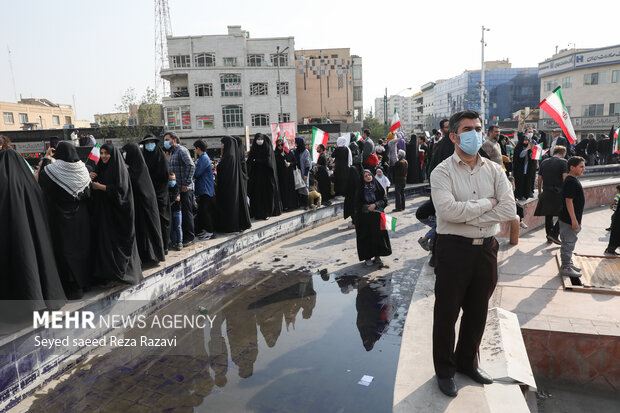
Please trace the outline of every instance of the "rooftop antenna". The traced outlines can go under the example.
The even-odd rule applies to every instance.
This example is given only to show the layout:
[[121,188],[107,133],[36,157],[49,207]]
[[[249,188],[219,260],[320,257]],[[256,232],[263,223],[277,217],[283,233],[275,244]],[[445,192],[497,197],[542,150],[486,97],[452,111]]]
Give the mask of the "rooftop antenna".
[[168,0],[154,0],[155,34],[155,90],[158,96],[166,96],[168,93],[168,83],[160,77],[161,70],[169,67],[167,43],[167,37],[172,35],[172,33]]
[[13,69],[12,64],[11,52],[9,47],[7,43],[8,57],[11,74],[15,101],[18,102],[17,94],[16,89],[14,73]]

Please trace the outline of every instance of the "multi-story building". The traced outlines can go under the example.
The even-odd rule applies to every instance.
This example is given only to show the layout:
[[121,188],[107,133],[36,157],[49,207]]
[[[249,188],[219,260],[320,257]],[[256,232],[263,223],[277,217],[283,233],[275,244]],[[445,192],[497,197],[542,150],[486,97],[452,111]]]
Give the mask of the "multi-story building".
[[261,38],[252,39],[240,26],[228,26],[228,35],[168,37],[169,67],[161,70],[161,77],[170,82],[170,96],[163,98],[165,128],[176,132],[180,138],[208,137],[217,138],[224,135],[245,135],[245,126],[249,126],[251,133],[271,133],[270,124],[279,122],[294,122],[297,118],[293,37]]
[[[578,137],[587,137],[588,133],[603,134],[608,134],[612,126],[620,126],[620,45],[616,45],[597,49],[564,50],[554,55],[549,59],[539,64],[538,69],[538,74],[540,78],[540,91],[539,100],[543,99],[553,92],[556,87],[561,86],[562,96],[569,113],[573,126]],[[549,115],[541,111],[538,127],[542,130],[548,130],[558,126]]]
[[362,122],[363,110],[362,57],[350,54],[350,48],[338,48],[336,49],[321,49],[299,50],[295,51],[296,69],[297,109],[298,123],[324,123],[328,120],[333,123],[344,123],[349,124]]
[[422,122],[423,126],[422,130],[430,132],[434,128],[436,123],[434,113],[434,88],[436,84],[441,82],[444,80],[438,80],[435,82],[429,82],[421,86],[421,90],[423,99]]
[[[395,109],[397,110],[402,127],[399,129],[408,135],[414,131],[414,126],[417,121],[414,97],[410,96],[393,95],[388,97],[387,112],[387,121],[388,127],[391,123],[393,114]],[[375,115],[381,122],[385,122],[385,113],[384,97],[375,98]]]
[[60,129],[67,125],[75,125],[74,111],[71,105],[53,103],[47,99],[21,98],[19,102],[15,103],[11,102],[0,102],[0,112],[2,112],[2,123],[0,123],[0,130],[3,131],[40,129]]
[[424,104],[424,100],[423,91],[418,92],[414,93],[413,98],[414,103],[412,120],[413,126],[412,132],[422,132],[424,129],[424,121],[423,114]]
[[[504,61],[485,62],[486,118],[484,124],[488,125],[496,116],[499,120],[511,119],[512,113],[525,107],[536,107],[540,100],[540,87],[537,68],[512,68],[508,60]],[[480,88],[481,74],[480,70],[468,71],[437,84],[433,87],[434,99],[434,113],[435,121],[434,128],[438,128],[438,121],[443,118],[449,118],[452,114],[464,110],[473,110],[480,111]]]

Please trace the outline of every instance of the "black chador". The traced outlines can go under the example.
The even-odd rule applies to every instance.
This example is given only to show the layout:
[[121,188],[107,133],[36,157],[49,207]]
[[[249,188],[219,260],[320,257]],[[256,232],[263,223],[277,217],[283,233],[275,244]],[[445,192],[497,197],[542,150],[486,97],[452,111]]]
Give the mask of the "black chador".
[[[295,158],[292,151],[286,152],[283,147],[283,141],[280,140],[281,144],[277,146],[274,153],[275,157],[278,176],[278,185],[280,193],[283,209],[285,211],[291,210],[297,208],[297,195],[295,189],[294,177],[293,172],[295,168]],[[287,162],[289,165],[287,168]]]
[[[380,183],[372,176],[372,181],[367,183],[363,179],[357,196],[356,209],[356,218],[355,225],[358,256],[360,261],[368,260],[375,257],[388,256],[392,254],[390,240],[387,230],[380,230],[381,213],[387,205],[387,198],[384,190]],[[377,205],[375,211],[369,211],[368,206],[373,204]],[[366,169],[363,173],[370,172]]]
[[18,310],[21,312],[36,309],[57,309],[65,303],[65,296],[58,273],[51,240],[43,193],[36,181],[32,172],[21,155],[12,149],[0,150],[0,249],[2,256],[0,267],[0,310],[0,319],[7,320],[18,309],[12,308],[3,308],[2,300],[22,300],[23,307]]
[[251,227],[247,197],[241,164],[241,160],[238,153],[239,147],[236,139],[230,136],[226,136],[221,139],[223,146],[221,159],[217,166],[217,182],[216,201],[218,216],[216,230],[218,232],[226,233],[242,231]]
[[128,166],[128,170],[131,182],[134,201],[135,219],[136,241],[141,260],[144,266],[156,264],[157,262],[165,260],[162,234],[157,201],[157,197],[150,177],[148,169],[137,143],[129,143],[122,147],[125,152],[125,162]]
[[[95,181],[106,186],[105,191],[92,189],[92,223],[94,258],[94,276],[100,279],[112,281],[121,281],[132,284],[137,284],[142,278],[142,274],[134,224],[134,202],[131,183],[128,171],[120,151],[111,144],[106,144],[101,147],[102,159],[97,163]],[[103,159],[105,153],[109,154],[111,158],[105,163]]]
[[151,136],[146,136],[145,141],[150,140],[149,142],[155,144],[155,148],[151,151],[145,148],[143,154],[156,195],[161,227],[161,232],[164,245],[164,250],[166,250],[170,239],[170,227],[171,215],[168,192],[169,172],[169,164],[163,151],[160,146],[155,143],[155,138]]
[[54,156],[56,162],[49,164],[43,168],[39,175],[39,183],[44,193],[48,212],[53,246],[59,272],[64,290],[69,298],[80,298],[85,290],[90,286],[92,272],[91,233],[91,226],[88,202],[90,197],[90,177],[86,166],[81,162],[74,145],[68,142],[63,141],[58,144]]
[[[248,184],[248,195],[250,199],[250,214],[253,218],[260,219],[266,219],[272,216],[280,215],[282,209],[278,187],[277,170],[274,153],[271,141],[267,136],[260,134],[256,134],[250,150],[247,162],[249,179]],[[262,145],[257,143],[262,141]]]

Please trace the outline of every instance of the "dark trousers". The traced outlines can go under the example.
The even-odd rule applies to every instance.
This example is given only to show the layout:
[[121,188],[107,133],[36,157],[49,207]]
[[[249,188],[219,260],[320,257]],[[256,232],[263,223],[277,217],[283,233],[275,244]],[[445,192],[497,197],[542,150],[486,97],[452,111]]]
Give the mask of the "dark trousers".
[[559,218],[554,224],[553,220],[554,216],[548,215],[549,216],[545,216],[545,227],[546,235],[550,235],[556,238],[560,237],[559,236]]
[[208,195],[204,194],[197,197],[198,209],[195,222],[195,231],[199,232],[203,230],[210,233],[214,232],[213,222],[214,206],[214,198]]
[[404,191],[405,187],[405,183],[395,183],[395,199],[396,209],[404,210],[405,206],[405,196]]
[[[478,367],[478,350],[485,326],[489,300],[496,286],[498,273],[497,262],[498,243],[494,238],[484,245],[474,245],[448,235],[438,234],[435,243],[435,272],[436,276],[433,333],[433,358],[436,375],[440,378],[452,378],[457,369],[469,371]],[[455,326],[461,307],[463,311],[457,345],[455,351]]]
[[195,236],[194,230],[193,201],[193,190],[190,189],[186,192],[180,192],[182,217],[183,243],[185,243],[194,240]]

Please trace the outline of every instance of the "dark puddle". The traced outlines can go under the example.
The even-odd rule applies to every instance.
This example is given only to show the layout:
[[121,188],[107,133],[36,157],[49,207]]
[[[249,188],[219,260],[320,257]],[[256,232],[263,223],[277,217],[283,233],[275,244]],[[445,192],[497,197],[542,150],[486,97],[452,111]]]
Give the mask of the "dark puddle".
[[[148,331],[150,336],[177,337],[177,346],[169,349],[120,348],[93,358],[73,368],[57,386],[45,394],[38,393],[30,411],[61,412],[103,411],[118,412],[188,411],[209,412],[391,412],[394,382],[400,347],[400,335],[415,282],[401,273],[353,275],[358,267],[350,267],[339,274],[313,274],[302,270],[271,273],[250,269],[220,276],[210,284],[201,286],[161,310],[158,314],[208,314],[215,319],[212,328]],[[357,383],[365,374],[374,378],[368,387]],[[133,330],[123,335],[128,338],[146,333]]]

